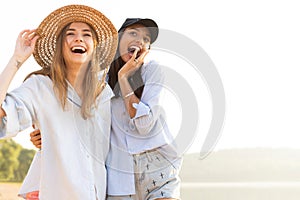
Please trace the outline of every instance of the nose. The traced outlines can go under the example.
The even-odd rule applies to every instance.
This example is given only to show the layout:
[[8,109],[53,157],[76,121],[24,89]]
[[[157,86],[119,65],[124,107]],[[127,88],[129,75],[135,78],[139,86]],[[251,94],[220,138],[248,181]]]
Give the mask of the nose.
[[75,37],[75,41],[78,42],[83,42],[83,39],[81,35],[79,34],[78,33]]
[[137,37],[136,40],[137,43],[142,46],[144,45],[144,41],[142,37]]

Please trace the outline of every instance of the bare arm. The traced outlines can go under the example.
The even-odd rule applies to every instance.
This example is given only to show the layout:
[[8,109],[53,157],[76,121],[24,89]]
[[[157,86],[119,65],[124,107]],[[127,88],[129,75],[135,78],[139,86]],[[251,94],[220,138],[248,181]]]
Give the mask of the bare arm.
[[[13,78],[21,64],[15,57],[12,57],[6,67],[1,74],[0,77],[1,82],[0,87],[0,103],[2,106],[2,104],[4,100],[9,86]],[[1,118],[5,116],[6,116],[6,114],[4,110],[3,111],[2,107],[1,105],[0,111],[0,116]]]
[[137,54],[137,50],[136,50],[133,55],[131,59],[122,67],[118,74],[118,79],[122,96],[123,97],[125,106],[131,118],[133,118],[134,117],[136,113],[136,109],[133,107],[133,103],[139,103],[140,99],[135,95],[134,96],[133,90],[130,85],[128,79],[128,78],[136,72],[142,65],[144,61],[145,56],[147,55],[149,51],[148,50],[143,53],[139,57],[138,59],[135,59]]
[[19,35],[16,42],[14,53],[13,55],[4,69],[0,75],[0,106],[1,104],[0,113],[0,118],[7,116],[2,108],[2,104],[4,100],[9,86],[13,78],[18,70],[21,66],[31,55],[33,53],[35,44],[38,37],[35,32],[35,30],[23,30]]

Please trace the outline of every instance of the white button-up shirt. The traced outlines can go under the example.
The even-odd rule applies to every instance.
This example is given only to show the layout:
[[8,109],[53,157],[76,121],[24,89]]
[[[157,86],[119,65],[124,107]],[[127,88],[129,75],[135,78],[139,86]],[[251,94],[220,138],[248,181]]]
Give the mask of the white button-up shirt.
[[81,100],[73,88],[69,84],[68,89],[68,99],[66,103],[66,108],[64,111],[53,89],[53,83],[49,77],[40,75],[33,75],[18,88],[7,94],[6,98],[2,106],[6,113],[6,117],[2,121],[0,128],[0,138],[6,138],[11,137],[34,124],[42,133],[43,146],[41,151],[36,155],[35,159],[38,159],[37,168],[30,168],[28,175],[32,173],[36,175],[31,178],[38,177],[39,184],[24,184],[25,188],[22,188],[20,192],[25,191],[39,190],[39,199],[44,200],[80,200],[84,199],[91,200],[104,200],[106,193],[106,176],[105,161],[108,153],[111,122],[111,109],[110,105],[113,94],[108,85],[97,98],[97,106],[92,109],[93,117],[84,120],[81,115],[80,110]]
[[142,96],[139,104],[135,104],[133,105],[137,110],[135,117],[131,119],[126,109],[122,97],[116,97],[112,99],[112,119],[111,142],[111,146],[107,162],[108,182],[108,195],[124,195],[135,194],[134,171],[132,154],[140,153],[149,150],[157,148],[160,152],[164,154],[167,159],[174,160],[177,158],[177,154],[172,143],[174,139],[167,126],[163,110],[161,106],[161,101],[164,97],[163,93],[164,85],[164,74],[162,69],[156,61],[151,61],[142,65],[141,73],[144,84],[145,84]]

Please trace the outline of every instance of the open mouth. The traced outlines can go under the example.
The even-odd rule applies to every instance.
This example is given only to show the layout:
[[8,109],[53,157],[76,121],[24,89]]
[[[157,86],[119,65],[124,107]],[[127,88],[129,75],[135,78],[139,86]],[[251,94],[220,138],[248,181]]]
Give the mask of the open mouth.
[[133,55],[136,50],[138,50],[137,54],[137,58],[140,54],[141,50],[139,47],[135,46],[130,46],[128,49],[128,53],[131,55]]
[[74,53],[77,53],[82,54],[86,52],[86,49],[82,47],[74,47],[70,50]]
[[135,46],[132,46],[128,48],[128,52],[133,54],[137,48],[138,52],[141,50],[139,47]]

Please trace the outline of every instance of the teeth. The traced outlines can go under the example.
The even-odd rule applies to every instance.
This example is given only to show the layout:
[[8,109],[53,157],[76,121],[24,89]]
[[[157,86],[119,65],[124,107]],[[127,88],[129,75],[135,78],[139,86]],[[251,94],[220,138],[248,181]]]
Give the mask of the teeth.
[[85,52],[85,49],[82,47],[74,47],[73,46],[72,51],[79,50],[83,52]]
[[133,53],[137,48],[138,52],[141,50],[139,47],[135,46],[132,46],[128,48],[128,51]]
[[140,51],[140,48],[136,46],[132,46],[131,48],[138,49],[136,50]]

